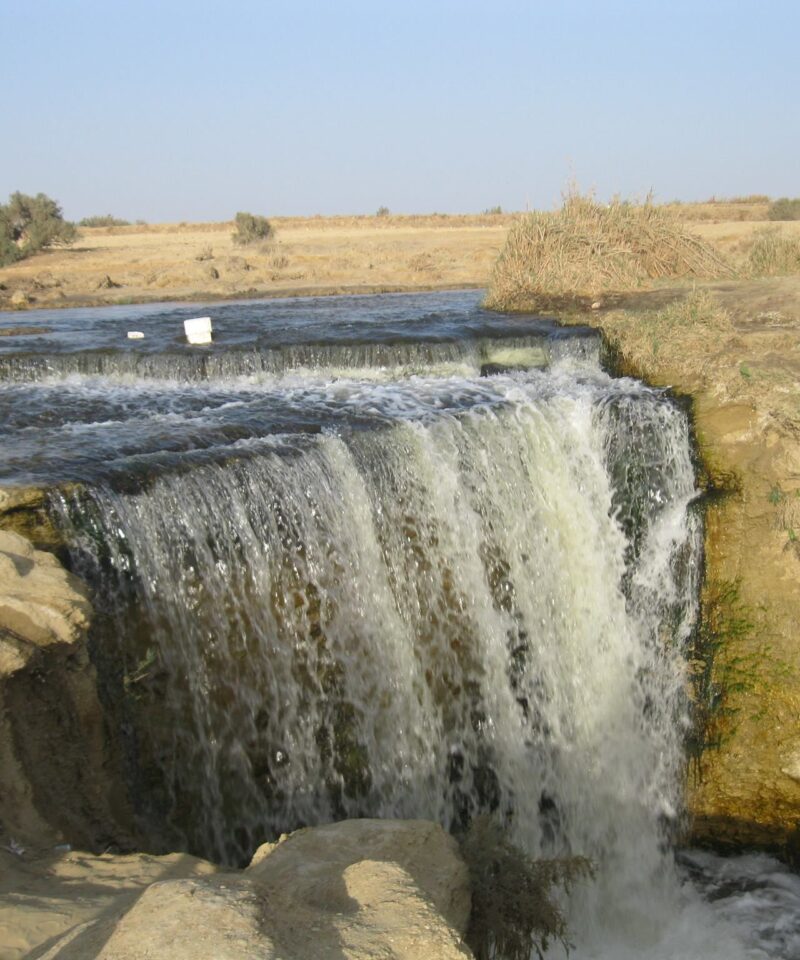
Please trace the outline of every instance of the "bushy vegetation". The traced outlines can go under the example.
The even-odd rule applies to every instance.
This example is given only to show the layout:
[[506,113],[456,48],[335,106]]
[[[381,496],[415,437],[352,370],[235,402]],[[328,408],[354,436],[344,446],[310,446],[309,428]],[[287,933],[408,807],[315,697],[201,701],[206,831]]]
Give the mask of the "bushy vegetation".
[[236,228],[233,237],[233,242],[238,245],[248,245],[269,240],[273,233],[273,228],[269,220],[264,216],[256,215],[246,212],[237,212],[234,222]]
[[785,221],[800,220],[800,198],[779,198],[770,204],[767,213],[768,219],[775,221]]
[[29,256],[49,246],[72,243],[76,235],[75,226],[64,219],[59,204],[41,192],[34,197],[17,192],[10,196],[8,203],[0,206],[0,266],[6,265]]
[[747,263],[750,274],[754,276],[776,276],[800,273],[800,235],[793,236],[782,234],[779,228],[766,228],[755,232],[747,259]]
[[593,876],[593,865],[583,857],[553,860],[533,860],[510,842],[501,826],[487,815],[475,819],[461,842],[461,851],[470,871],[472,906],[467,941],[477,960],[529,960],[534,952],[540,959],[552,940],[568,947],[566,921],[552,894],[554,886],[569,887],[573,882]]
[[117,218],[110,214],[86,217],[81,220],[78,225],[82,227],[118,227],[130,225],[130,221],[123,219]]
[[381,205],[377,210],[375,216],[378,217],[386,217],[390,216],[390,211],[387,206]]
[[593,196],[571,191],[564,198],[562,207],[554,213],[533,213],[517,220],[512,226],[505,246],[494,268],[486,305],[495,309],[525,309],[563,298],[593,297],[603,292],[632,290],[650,279],[681,277],[731,277],[735,272],[722,256],[682,225],[672,212],[653,203],[649,197],[643,204],[614,199],[610,204],[599,203]]

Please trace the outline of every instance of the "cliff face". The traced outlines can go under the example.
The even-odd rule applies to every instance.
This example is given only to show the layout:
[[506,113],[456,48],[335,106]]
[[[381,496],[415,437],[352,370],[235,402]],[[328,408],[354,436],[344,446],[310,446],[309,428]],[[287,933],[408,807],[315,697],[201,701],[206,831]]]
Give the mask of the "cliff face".
[[121,829],[112,809],[118,803],[117,813],[122,812],[122,799],[116,800],[103,728],[103,714],[97,697],[95,672],[89,660],[85,637],[92,611],[81,581],[66,572],[52,554],[34,549],[28,540],[7,530],[0,530],[0,799],[0,828],[4,837],[25,845],[42,846],[65,840],[89,848],[103,847]]
[[627,298],[608,311],[601,305],[588,320],[605,332],[622,369],[657,385],[669,386],[692,399],[699,450],[711,489],[721,494],[707,500],[704,621],[693,664],[696,708],[706,727],[689,769],[688,796],[695,843],[796,847],[800,817],[800,277],[681,289],[677,287]]

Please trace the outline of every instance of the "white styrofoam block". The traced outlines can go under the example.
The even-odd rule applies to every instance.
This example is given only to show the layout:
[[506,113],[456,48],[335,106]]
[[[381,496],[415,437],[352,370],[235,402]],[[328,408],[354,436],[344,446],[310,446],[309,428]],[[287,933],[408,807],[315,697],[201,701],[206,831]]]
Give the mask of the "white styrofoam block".
[[212,326],[210,317],[202,317],[198,318],[188,319],[184,321],[184,328],[187,339],[190,344],[206,344],[212,342]]
[[128,339],[144,339],[144,333],[140,331],[128,331],[127,335]]

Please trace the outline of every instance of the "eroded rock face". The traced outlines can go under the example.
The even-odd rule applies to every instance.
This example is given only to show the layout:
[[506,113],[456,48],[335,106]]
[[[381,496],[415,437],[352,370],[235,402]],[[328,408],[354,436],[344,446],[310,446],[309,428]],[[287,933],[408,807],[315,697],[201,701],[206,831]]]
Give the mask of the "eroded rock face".
[[368,960],[467,960],[472,955],[463,944],[470,907],[468,874],[454,840],[437,825],[426,821],[352,820],[300,831],[260,849],[247,871],[161,882],[151,885],[122,917],[98,920],[71,930],[45,954],[43,960],[143,960],[166,956],[174,960]]
[[[659,292],[638,295],[628,309],[579,318],[603,329],[615,348],[624,369],[656,385],[668,385],[691,397],[701,456],[714,481],[728,493],[707,505],[705,611],[715,622],[709,713],[713,727],[708,745],[690,768],[688,806],[693,818],[693,841],[732,847],[767,846],[796,858],[800,835],[800,276],[703,286],[714,308],[708,319],[699,314],[692,323],[659,323]],[[667,292],[674,302],[694,295],[671,286]]]
[[111,811],[112,791],[104,740],[103,717],[85,641],[92,609],[82,583],[63,568],[54,555],[34,549],[30,542],[16,533],[0,529],[0,781],[0,824],[3,834],[27,845],[40,846],[65,840],[91,848],[107,843],[114,829]]

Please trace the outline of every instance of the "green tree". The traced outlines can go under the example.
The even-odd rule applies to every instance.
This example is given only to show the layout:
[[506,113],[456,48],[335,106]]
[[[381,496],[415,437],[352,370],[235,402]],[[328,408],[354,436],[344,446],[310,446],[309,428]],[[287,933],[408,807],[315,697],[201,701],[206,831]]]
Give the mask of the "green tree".
[[5,265],[28,256],[50,246],[71,243],[76,237],[76,227],[64,219],[60,205],[42,192],[33,197],[17,192],[10,196],[8,203],[0,206],[0,265]]

